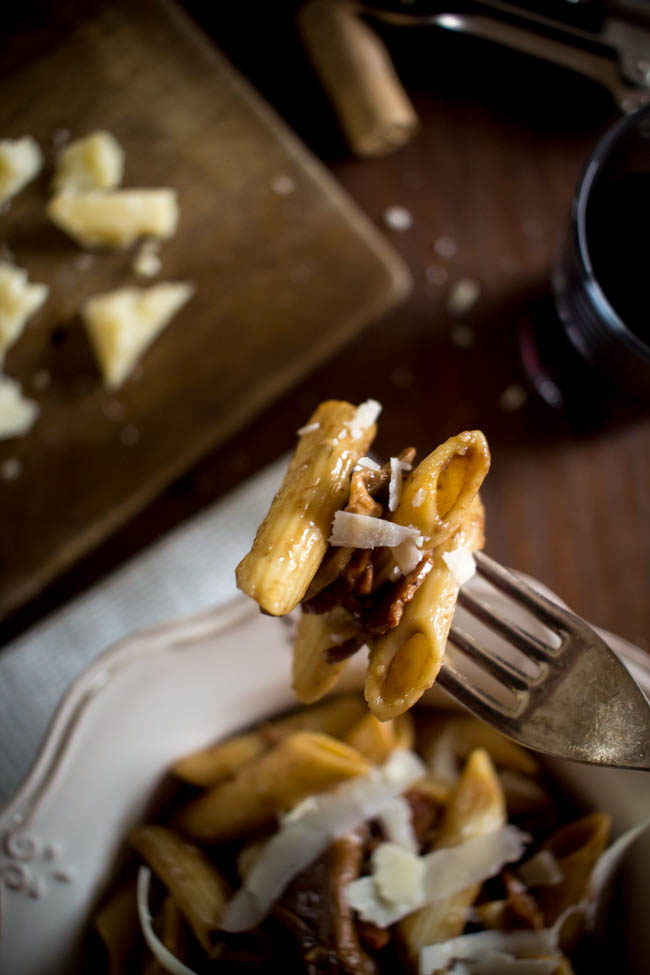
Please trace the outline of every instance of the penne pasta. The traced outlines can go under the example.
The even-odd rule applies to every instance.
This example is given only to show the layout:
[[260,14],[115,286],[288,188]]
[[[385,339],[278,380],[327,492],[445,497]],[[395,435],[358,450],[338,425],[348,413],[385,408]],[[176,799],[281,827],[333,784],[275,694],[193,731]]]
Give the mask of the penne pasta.
[[128,961],[140,936],[140,927],[137,910],[136,895],[136,879],[133,874],[115,890],[94,918],[94,928],[103,944],[108,958],[108,975],[122,975],[127,969]]
[[162,882],[187,921],[197,939],[208,955],[212,955],[218,941],[219,918],[229,895],[228,886],[218,870],[204,852],[167,827],[153,825],[137,828],[130,833],[130,843],[142,856]]
[[369,769],[369,763],[358,751],[331,737],[317,732],[295,732],[282,741],[269,752],[246,766],[233,778],[217,784],[203,795],[187,803],[176,816],[176,826],[190,838],[207,843],[214,843],[244,837],[272,823],[279,813],[287,810],[309,795],[325,791],[350,778],[365,774]]
[[449,439],[421,461],[404,483],[401,499],[392,519],[400,525],[416,527],[424,537],[423,549],[432,550],[444,544],[461,526],[478,492],[490,465],[490,454],[485,436],[479,431],[466,431]]
[[376,424],[360,425],[358,408],[343,401],[327,401],[319,406],[311,417],[297,447],[282,485],[257,533],[251,550],[236,568],[237,584],[242,591],[256,600],[263,611],[276,616],[290,613],[304,596],[326,552],[334,513],[345,506],[348,497],[350,474],[358,459],[365,454],[375,435]]
[[303,730],[320,732],[340,738],[367,712],[364,702],[359,694],[341,694],[309,708],[304,708],[285,717],[268,723],[255,730],[190,754],[177,761],[173,767],[174,774],[185,781],[197,786],[207,787],[236,774],[243,766],[267,752],[280,740],[295,731]]
[[336,607],[322,615],[302,614],[299,620],[293,648],[292,673],[292,683],[298,699],[306,704],[317,701],[336,685],[349,661],[345,660],[335,663],[329,663],[325,656],[326,650],[336,642],[342,642],[355,636],[358,628],[353,618],[341,607]]
[[[139,897],[149,898],[143,916],[142,936],[134,943],[137,920],[133,883],[118,890],[94,921],[108,951],[110,975],[135,971],[156,975],[165,971],[230,972],[235,967],[272,975],[297,951],[306,970],[375,975],[416,970],[424,957],[444,970],[529,971],[574,975],[566,950],[571,952],[582,932],[580,909],[586,902],[592,870],[608,839],[609,817],[596,812],[548,836],[548,816],[525,827],[506,822],[506,798],[499,776],[515,778],[539,787],[554,819],[563,811],[520,750],[512,751],[489,733],[483,737],[502,766],[498,775],[488,749],[470,747],[482,734],[482,724],[462,713],[424,709],[381,723],[356,694],[346,694],[282,717],[224,744],[221,759],[215,746],[208,750],[229,773],[185,806],[171,805],[165,824],[133,829],[131,842],[166,890],[139,888]],[[442,741],[454,760],[453,776],[441,778],[424,764]],[[231,756],[243,754],[241,741],[264,749],[234,771]],[[561,915],[564,921],[557,949],[553,927]],[[443,753],[434,755],[434,765],[444,771]],[[459,773],[456,764],[470,751]]]
[[365,691],[365,697],[371,711],[381,720],[388,720],[408,710],[434,682],[440,668],[454,612],[459,585],[442,557],[444,553],[457,548],[468,547],[473,550],[482,547],[484,540],[484,513],[480,499],[475,497],[460,526],[448,540],[435,551],[432,569],[405,608],[399,625],[378,639],[371,640]]
[[[446,807],[439,832],[432,849],[436,850],[454,846],[469,839],[491,832],[506,822],[504,797],[491,761],[486,751],[477,748],[468,758],[460,780]],[[461,935],[467,920],[467,908],[475,901],[481,885],[473,885],[463,891],[443,900],[434,902],[414,912],[399,923],[400,936],[409,957],[416,963],[421,948]]]
[[[592,813],[555,831],[540,848],[552,851],[564,879],[558,884],[538,889],[538,898],[546,923],[550,926],[569,907],[578,903],[584,899],[588,891],[590,877],[597,860],[607,846],[611,824],[611,818],[603,813]],[[563,950],[571,950],[581,935],[585,918],[579,913],[568,916],[562,928],[560,942]]]
[[357,750],[375,764],[382,764],[396,747],[409,747],[400,743],[395,722],[380,722],[372,713],[366,713],[350,730],[345,737],[346,743]]

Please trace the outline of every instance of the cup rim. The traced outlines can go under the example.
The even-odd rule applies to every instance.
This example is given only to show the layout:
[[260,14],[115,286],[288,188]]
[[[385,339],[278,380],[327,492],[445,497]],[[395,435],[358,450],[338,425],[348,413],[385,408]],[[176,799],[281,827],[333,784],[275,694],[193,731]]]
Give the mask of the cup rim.
[[606,130],[589,155],[579,178],[573,201],[574,229],[577,240],[577,252],[581,269],[586,278],[586,285],[594,301],[601,306],[611,329],[618,333],[630,351],[650,362],[650,345],[642,341],[624,322],[612,304],[595,276],[587,236],[587,213],[592,189],[603,168],[622,137],[631,129],[635,127],[639,119],[645,117],[650,127],[650,103],[641,106],[634,111],[620,119]]

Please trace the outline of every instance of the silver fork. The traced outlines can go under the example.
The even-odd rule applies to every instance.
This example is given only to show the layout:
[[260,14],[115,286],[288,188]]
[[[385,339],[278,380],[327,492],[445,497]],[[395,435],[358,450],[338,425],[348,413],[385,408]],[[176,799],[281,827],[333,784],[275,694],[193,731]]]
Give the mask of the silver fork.
[[481,686],[476,671],[468,676],[455,664],[460,661],[456,652],[452,663],[446,655],[437,679],[441,686],[468,709],[512,739],[544,754],[601,765],[650,770],[650,704],[632,677],[605,641],[584,621],[547,598],[483,553],[475,553],[477,572],[556,635],[557,645],[535,636],[494,609],[465,588],[461,588],[458,599],[463,608],[523,654],[520,666],[484,645],[454,622],[448,640],[480,669],[479,679],[487,675],[492,688]]

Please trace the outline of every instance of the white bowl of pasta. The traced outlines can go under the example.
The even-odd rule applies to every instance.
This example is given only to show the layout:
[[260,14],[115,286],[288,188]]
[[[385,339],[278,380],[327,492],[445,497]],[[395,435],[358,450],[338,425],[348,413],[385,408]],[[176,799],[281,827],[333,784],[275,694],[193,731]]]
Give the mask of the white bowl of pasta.
[[[262,615],[243,597],[215,611],[138,634],[108,650],[70,689],[59,708],[35,765],[15,796],[0,814],[0,971],[9,975],[32,975],[90,970],[84,954],[92,917],[126,858],[126,832],[151,817],[160,804],[160,783],[169,784],[168,769],[183,756],[295,706],[289,680],[292,627],[287,622]],[[650,814],[649,780],[643,774],[551,762],[546,771],[586,810],[600,810],[611,816],[615,836]],[[633,856],[626,861],[615,912],[608,926],[626,954],[615,970],[640,973],[650,971],[650,941],[646,911],[650,902],[649,837],[640,836]],[[650,668],[643,652],[612,636],[611,643],[650,695]],[[233,790],[226,820],[245,821],[247,797]],[[344,691],[362,686],[361,668],[353,664],[345,678]],[[364,752],[359,731],[332,761],[347,763],[352,742]],[[272,730],[266,733],[266,748],[286,740]],[[436,761],[444,761],[449,753],[438,749]],[[112,971],[125,970],[114,956]],[[534,762],[528,772],[535,792]],[[477,577],[467,585],[481,587]]]

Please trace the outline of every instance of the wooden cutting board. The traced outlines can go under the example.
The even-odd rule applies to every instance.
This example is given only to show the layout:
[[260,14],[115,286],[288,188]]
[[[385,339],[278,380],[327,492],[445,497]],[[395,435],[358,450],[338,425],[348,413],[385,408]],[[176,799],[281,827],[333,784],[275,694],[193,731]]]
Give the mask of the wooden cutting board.
[[[49,284],[49,301],[7,355],[4,368],[40,406],[41,416],[29,436],[0,442],[0,469],[20,476],[0,479],[0,617],[17,607],[159,493],[162,488],[405,295],[411,287],[408,271],[372,224],[282,122],[176,6],[157,0],[85,2],[59,2],[49,20],[14,33],[0,64],[0,137],[35,136],[49,162],[44,172],[0,216],[0,238],[33,281]],[[104,390],[77,310],[87,296],[122,285],[143,283],[132,271],[133,252],[86,254],[46,220],[45,211],[56,145],[100,127],[112,131],[126,150],[125,187],[170,186],[178,190],[182,216],[176,236],[162,247],[163,270],[157,280],[192,280],[198,292],[147,353],[133,376],[116,395]]]

